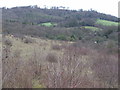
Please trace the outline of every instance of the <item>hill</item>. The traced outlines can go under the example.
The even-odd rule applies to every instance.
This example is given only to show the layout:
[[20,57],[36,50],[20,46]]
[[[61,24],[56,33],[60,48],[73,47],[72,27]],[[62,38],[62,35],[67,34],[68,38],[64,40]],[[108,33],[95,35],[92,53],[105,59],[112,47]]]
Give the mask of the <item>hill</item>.
[[76,20],[80,21],[85,19],[83,18],[87,18],[89,19],[91,18],[94,19],[92,18],[99,19],[97,18],[111,21],[116,21],[114,22],[118,21],[117,17],[109,15],[108,15],[101,13],[98,12],[93,10],[83,11],[81,8],[79,11],[75,10],[70,10],[55,8],[48,9],[46,8],[41,8],[29,6],[25,6],[27,7],[19,7],[9,8],[7,9],[3,8],[3,16],[7,18],[4,19],[8,21],[27,23],[31,23],[38,24],[48,22],[58,22],[56,23],[65,22],[71,20]]
[[51,9],[43,8],[39,8],[36,6],[28,6],[24,7],[3,8],[3,20],[2,24],[3,36],[3,40],[0,40],[0,44],[2,45],[2,63],[3,75],[2,79],[4,84],[2,84],[3,88],[118,88],[118,35],[119,31],[118,26],[118,21],[117,17],[100,13],[96,11],[92,10],[85,11],[81,10],[73,10],[61,9],[58,7],[52,7]]
[[50,9],[45,8],[41,8],[30,6],[25,6],[27,7],[22,7],[6,8],[8,9],[3,8],[3,33],[6,34],[13,34],[20,37],[24,35],[30,35],[30,36],[46,38],[56,40],[74,41],[78,40],[87,41],[85,42],[90,41],[95,42],[95,41],[99,42],[103,42],[109,39],[111,39],[115,41],[118,41],[117,36],[118,28],[117,30],[118,22],[118,18],[114,16],[108,15],[92,10],[84,11],[81,9],[77,11],[78,10],[74,10],[60,9],[55,7]]

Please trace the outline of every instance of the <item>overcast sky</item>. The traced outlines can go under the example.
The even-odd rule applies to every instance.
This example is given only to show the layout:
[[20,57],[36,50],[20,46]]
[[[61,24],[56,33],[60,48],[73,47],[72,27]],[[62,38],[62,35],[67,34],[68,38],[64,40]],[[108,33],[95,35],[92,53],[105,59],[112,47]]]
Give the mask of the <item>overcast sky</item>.
[[62,6],[69,7],[71,9],[80,9],[87,10],[91,9],[96,10],[99,12],[109,14],[116,16],[118,16],[118,1],[120,0],[0,0],[0,7],[9,7],[7,8],[18,6],[26,6],[33,5],[37,5],[41,7],[45,5],[48,6]]

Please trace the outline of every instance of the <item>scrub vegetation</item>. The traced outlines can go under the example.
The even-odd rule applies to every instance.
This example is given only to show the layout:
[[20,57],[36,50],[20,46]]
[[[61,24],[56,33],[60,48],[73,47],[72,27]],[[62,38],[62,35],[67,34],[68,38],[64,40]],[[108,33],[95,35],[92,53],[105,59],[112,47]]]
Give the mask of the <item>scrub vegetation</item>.
[[65,8],[61,9],[60,7],[51,7],[50,9],[44,8],[40,8],[36,6],[26,6],[24,7],[2,8],[3,12],[3,40],[0,41],[0,45],[2,45],[2,66],[3,72],[2,74],[3,88],[118,88],[118,32],[119,34],[118,25],[118,18],[114,16],[108,15],[92,10],[85,11],[81,9],[79,10],[68,10]]

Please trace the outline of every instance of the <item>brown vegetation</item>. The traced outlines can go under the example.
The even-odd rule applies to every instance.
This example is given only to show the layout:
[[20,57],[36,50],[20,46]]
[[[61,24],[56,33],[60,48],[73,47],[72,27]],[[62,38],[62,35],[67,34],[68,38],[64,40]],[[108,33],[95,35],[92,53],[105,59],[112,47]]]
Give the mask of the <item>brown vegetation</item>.
[[[86,45],[79,46],[80,42],[73,45],[71,44],[67,45],[67,41],[65,46],[64,47],[65,41],[64,43],[60,42],[63,46],[61,44],[62,50],[57,49],[60,47],[56,47],[56,43],[52,42],[52,47],[55,47],[52,51],[51,47],[47,48],[44,44],[40,46],[36,43],[39,47],[40,48],[36,47],[29,58],[26,58],[22,56],[22,51],[18,50],[13,51],[14,41],[7,40],[5,44],[4,43],[3,55],[5,55],[6,50],[10,50],[9,51],[7,55],[9,54],[9,57],[5,58],[2,59],[3,69],[3,87],[6,88],[33,88],[34,83],[38,83],[37,84],[34,88],[41,88],[39,87],[46,88],[104,88],[106,87],[111,88],[118,87],[117,84],[118,80],[117,82],[118,76],[117,78],[118,72],[117,63],[118,60],[115,54],[108,54],[108,53],[98,49],[99,50],[94,49],[90,47],[85,47]],[[46,47],[46,49],[42,48],[42,46]],[[83,44],[82,41],[81,44]],[[10,46],[9,48],[7,47]]]

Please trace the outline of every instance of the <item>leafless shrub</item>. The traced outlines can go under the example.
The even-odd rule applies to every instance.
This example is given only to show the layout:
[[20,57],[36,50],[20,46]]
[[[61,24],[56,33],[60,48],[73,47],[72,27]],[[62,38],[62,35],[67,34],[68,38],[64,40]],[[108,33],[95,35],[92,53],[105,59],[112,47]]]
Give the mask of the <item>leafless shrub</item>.
[[9,52],[12,53],[8,58],[1,59],[3,60],[2,62],[3,68],[2,66],[3,72],[2,78],[3,80],[3,88],[32,88],[32,83],[33,79],[37,78],[39,80],[41,77],[41,65],[39,61],[39,57],[37,56],[36,52],[34,52],[32,57],[28,60],[25,59],[20,56],[21,52],[16,50],[15,52]]
[[8,49],[10,49],[10,47],[8,48],[9,47],[5,47],[3,50],[3,56],[5,57],[2,57],[2,77],[3,85],[2,83],[3,87],[4,88],[8,88],[12,87],[10,88],[14,87],[14,81],[13,83],[14,79],[15,78],[13,78],[16,72],[17,72],[17,68],[19,67],[19,62],[18,58],[16,58],[12,57],[10,50],[8,53]]
[[3,70],[2,75],[2,79],[3,83],[2,84],[3,86],[1,87],[6,88],[31,88],[32,86],[32,75],[33,77],[32,73],[31,66],[27,64],[27,61],[20,57],[20,51],[16,50],[13,54],[13,52],[8,53],[11,55],[7,58],[3,58],[2,61],[2,72]]
[[46,60],[49,62],[53,63],[57,63],[58,59],[57,61],[57,57],[54,53],[50,53],[46,56]]
[[[81,59],[81,57],[84,55],[86,55],[86,53],[84,54],[82,53],[81,55],[81,48],[72,46],[68,46],[70,47],[67,47],[63,55],[58,61],[57,63],[48,63],[47,65],[46,78],[45,85],[49,88],[91,88],[100,88],[111,87],[109,88],[117,87],[118,70],[117,65],[117,58],[114,57],[114,55],[110,55],[105,52],[102,52],[89,49],[86,50],[82,48],[83,51],[87,52],[88,57],[89,56],[88,60],[85,65]],[[92,71],[92,79],[89,75],[87,71],[90,67]],[[84,76],[82,75],[83,73],[84,70]]]
[[3,41],[6,46],[10,46],[11,48],[12,44],[12,41],[8,39],[4,39],[4,41]]
[[2,58],[4,59],[9,57],[11,53],[10,54],[11,50],[10,50],[12,46],[12,41],[8,39],[5,38],[3,41],[3,45],[2,50],[3,48],[3,54],[2,55],[3,57]]
[[118,65],[117,58],[113,58],[113,56],[105,54],[106,53],[98,53],[100,54],[95,54],[94,58],[93,59],[93,63],[92,68],[95,72],[95,77],[99,79],[99,81],[102,81],[103,82],[103,86],[102,87],[116,88],[115,87],[117,88],[118,83],[117,79],[118,81]]
[[28,62],[31,66],[32,71],[33,75],[32,73],[33,77],[33,78],[37,78],[40,79],[41,77],[42,69],[42,65],[36,60],[33,59]]
[[[25,62],[21,61],[21,63],[20,61],[12,71],[13,72],[15,73],[10,73],[11,75],[7,78],[9,79],[6,79],[3,85],[4,88],[32,88],[32,76],[33,76],[31,72],[32,72],[30,67],[32,66],[28,66]],[[12,65],[14,65],[13,63]]]
[[79,51],[76,51],[77,49],[71,52],[67,51],[66,51],[60,60],[58,60],[58,63],[48,63],[47,67],[46,76],[46,81],[45,83],[48,88],[77,88],[82,87],[81,84],[82,74],[82,70],[84,67],[84,66],[80,60],[79,57],[78,53],[77,52]]
[[16,73],[17,69],[19,66],[19,60],[15,60],[17,59],[11,57],[10,55],[8,58],[6,58],[2,59],[2,72],[3,70],[2,74],[3,78],[2,76],[3,86],[5,88],[13,87],[14,86],[13,82],[14,84],[13,80],[14,82],[14,78],[11,77],[14,77],[15,73]]
[[36,52],[35,48],[34,50],[34,53],[33,53],[31,58],[29,59],[27,63],[31,66],[31,69],[33,74],[31,75],[33,75],[33,79],[37,79],[36,78],[41,81],[40,79],[43,77],[41,76],[42,74],[43,69],[42,71],[43,67],[43,66],[40,59],[40,53]]
[[[16,57],[12,58],[14,57],[10,57],[4,60],[3,61],[3,76],[2,74],[3,78],[3,88],[32,88],[32,80],[34,79],[35,75],[35,73],[38,69],[37,70],[38,66],[36,66],[36,63],[32,63],[32,60],[24,60],[19,57]],[[38,71],[37,74],[38,76]]]

